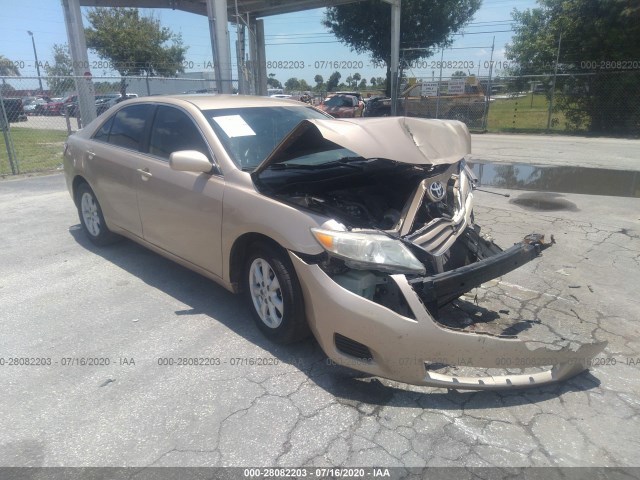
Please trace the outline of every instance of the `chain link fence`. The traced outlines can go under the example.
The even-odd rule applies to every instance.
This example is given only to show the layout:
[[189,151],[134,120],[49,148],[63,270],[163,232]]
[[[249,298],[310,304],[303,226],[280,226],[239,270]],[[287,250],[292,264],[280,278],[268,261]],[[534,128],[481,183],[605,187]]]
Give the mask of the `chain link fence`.
[[610,136],[627,136],[636,137],[640,135],[640,71],[597,72],[551,75],[535,75],[512,77],[496,77],[492,82],[492,93],[487,120],[487,128],[491,131],[534,133],[552,132],[574,134],[590,134]]
[[[557,75],[549,74],[514,76],[478,77],[474,76],[445,78],[433,81],[416,79],[415,84],[407,87],[399,98],[399,111],[402,115],[426,118],[453,119],[464,121],[472,131],[531,133],[593,134],[611,136],[640,136],[640,70],[617,72],[595,72]],[[390,101],[374,101],[368,113],[372,116],[388,115],[390,110]]]
[[[640,136],[640,70],[514,76],[483,76],[453,77],[434,80],[415,80],[400,97],[399,114],[416,117],[457,119],[465,122],[474,131],[530,133],[594,134],[612,136]],[[74,89],[74,77],[0,77],[0,127],[2,134],[0,145],[0,176],[58,169],[62,166],[62,152],[65,139],[82,125]],[[186,93],[215,93],[215,83],[212,72],[203,72],[188,78],[135,77],[125,79],[127,94],[139,96]],[[121,100],[121,77],[94,77],[92,82],[95,93],[96,108],[98,115]],[[366,110],[378,109],[373,116],[387,115],[391,112],[388,100],[371,98]],[[38,89],[39,79],[48,90]],[[237,91],[237,82],[233,81],[233,92]]]
[[[2,133],[0,144],[0,176],[61,169],[63,147],[68,135],[78,130],[83,124],[78,106],[74,77],[0,77],[0,129]],[[195,78],[125,77],[127,97],[188,93],[216,93],[216,87],[212,72],[205,72]],[[120,93],[122,77],[93,77],[92,81],[98,115],[124,99]],[[39,81],[50,88],[39,90]],[[232,81],[233,90],[237,91],[237,83]],[[87,81],[84,77],[77,81]]]

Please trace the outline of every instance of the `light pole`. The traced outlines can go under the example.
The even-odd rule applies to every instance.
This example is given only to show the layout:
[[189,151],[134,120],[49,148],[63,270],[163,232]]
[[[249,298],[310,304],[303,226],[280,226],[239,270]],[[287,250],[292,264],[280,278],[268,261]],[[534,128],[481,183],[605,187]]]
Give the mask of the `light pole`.
[[40,74],[40,70],[38,60],[37,54],[34,37],[33,32],[29,31],[26,32],[31,36],[34,53],[37,72],[40,92],[43,92],[42,82]]

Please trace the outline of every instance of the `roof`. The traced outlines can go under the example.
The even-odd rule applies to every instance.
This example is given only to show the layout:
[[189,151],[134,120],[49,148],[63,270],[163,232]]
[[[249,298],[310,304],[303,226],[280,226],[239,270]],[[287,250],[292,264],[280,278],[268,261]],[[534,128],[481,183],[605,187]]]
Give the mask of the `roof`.
[[[263,0],[236,0],[239,15],[249,13],[255,18],[333,6],[350,3],[355,3],[362,0],[291,0],[285,1]],[[168,8],[207,16],[206,0],[80,0],[80,6],[97,7],[122,7],[145,8]],[[230,21],[234,21],[236,14],[236,1],[228,0],[228,16]]]
[[176,95],[157,95],[142,97],[132,100],[136,102],[159,102],[166,101],[173,104],[175,100],[188,102],[203,110],[229,108],[263,107],[272,106],[308,106],[307,104],[294,100],[259,96],[239,95],[217,94],[180,94]]

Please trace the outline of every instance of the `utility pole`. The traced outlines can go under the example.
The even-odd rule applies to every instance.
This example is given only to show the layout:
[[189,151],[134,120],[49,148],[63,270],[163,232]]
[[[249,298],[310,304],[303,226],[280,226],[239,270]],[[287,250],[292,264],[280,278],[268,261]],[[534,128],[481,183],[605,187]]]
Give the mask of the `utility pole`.
[[33,32],[29,31],[27,31],[27,32],[31,38],[34,52],[36,68],[37,69],[37,73],[39,84],[39,88],[40,92],[43,92],[43,89],[41,77],[39,65],[37,54],[34,37]]

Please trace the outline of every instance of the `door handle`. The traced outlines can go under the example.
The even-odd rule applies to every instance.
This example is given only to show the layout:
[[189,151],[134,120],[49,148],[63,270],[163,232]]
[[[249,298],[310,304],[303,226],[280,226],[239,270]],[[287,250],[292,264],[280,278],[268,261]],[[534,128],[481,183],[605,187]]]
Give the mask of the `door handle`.
[[92,160],[95,156],[95,153],[91,151],[87,151],[87,158],[88,160]]
[[141,175],[141,177],[143,181],[147,181],[148,179],[149,178],[153,176],[151,172],[150,172],[148,168],[143,168],[145,169],[137,169],[137,170]]

